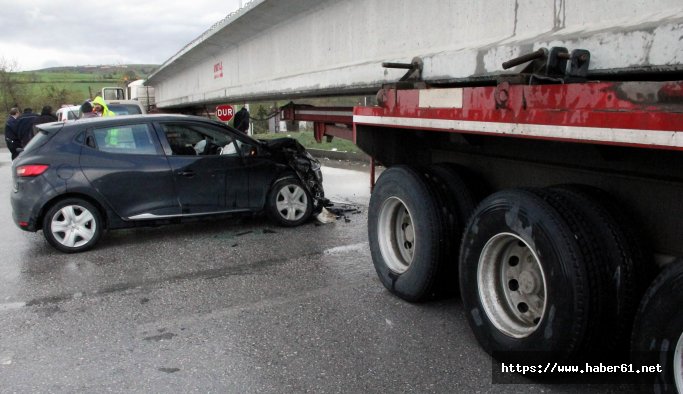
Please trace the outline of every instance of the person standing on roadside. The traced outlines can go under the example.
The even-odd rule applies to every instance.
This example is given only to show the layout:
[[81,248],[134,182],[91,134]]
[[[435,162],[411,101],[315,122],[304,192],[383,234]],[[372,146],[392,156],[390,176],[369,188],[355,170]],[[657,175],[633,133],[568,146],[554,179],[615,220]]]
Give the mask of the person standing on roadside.
[[107,108],[108,107],[104,100],[100,96],[96,96],[91,103],[95,112],[100,116],[106,117],[107,116],[114,116],[117,114]]
[[19,116],[19,108],[11,108],[9,115],[6,122],[4,131],[5,135],[5,140],[8,148],[11,154],[12,161],[17,155],[16,149],[20,147],[20,140],[16,131],[16,127],[17,119]]
[[247,109],[243,106],[234,116],[234,127],[238,130],[246,134],[249,128],[250,119],[250,115]]
[[52,112],[52,106],[47,105],[42,108],[41,113],[34,121],[31,134],[31,138],[36,135],[38,131],[36,127],[37,125],[45,123],[54,122],[58,120],[56,116]]
[[[92,100],[93,112],[102,117],[112,116],[116,116],[116,113],[110,110],[109,109],[105,101],[99,95]],[[118,128],[111,128],[108,132],[105,138],[105,141],[108,146],[114,146],[118,145]]]
[[87,118],[98,117],[97,113],[93,111],[93,106],[89,100],[85,100],[82,104],[80,108],[81,116],[81,118]]
[[33,127],[34,123],[38,116],[31,108],[25,108],[22,115],[17,118],[16,130],[18,137],[20,140],[20,147],[23,148],[25,147],[33,136]]
[[52,107],[48,105],[47,105],[42,108],[40,116],[37,117],[34,123],[34,125],[35,125],[57,121],[57,117],[52,113]]

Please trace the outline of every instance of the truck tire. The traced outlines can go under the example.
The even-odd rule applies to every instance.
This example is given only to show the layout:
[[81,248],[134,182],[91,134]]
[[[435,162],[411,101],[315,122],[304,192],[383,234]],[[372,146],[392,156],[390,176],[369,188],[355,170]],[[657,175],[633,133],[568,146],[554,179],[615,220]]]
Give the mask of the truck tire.
[[486,198],[478,207],[470,219],[463,239],[460,256],[460,280],[461,294],[467,319],[480,345],[497,359],[508,362],[560,362],[578,358],[586,331],[590,330],[591,282],[589,267],[593,255],[577,240],[577,232],[580,222],[569,210],[568,206],[559,204],[550,193],[539,190],[523,190],[516,189],[497,192]]
[[462,228],[457,231],[462,232],[470,216],[476,207],[477,203],[476,198],[473,192],[473,187],[467,179],[460,174],[460,170],[457,166],[446,163],[439,163],[441,164],[432,165],[429,169],[437,182],[436,185],[447,197],[447,203],[450,211],[454,213],[455,217],[452,221],[453,224],[460,224]]
[[679,259],[665,267],[652,283],[642,300],[638,309],[634,326],[631,347],[634,369],[644,365],[661,365],[661,372],[654,374],[645,374],[643,380],[647,384],[656,392],[663,393],[683,393],[683,312],[683,260]]
[[647,273],[655,262],[650,262],[643,250],[643,241],[635,241],[633,226],[626,223],[621,216],[625,216],[624,210],[619,209],[620,216],[613,209],[615,202],[603,190],[581,185],[561,185],[551,189],[569,201],[576,212],[582,214],[590,232],[587,236],[596,241],[600,246],[597,255],[599,260],[596,265],[597,285],[603,287],[597,291],[601,294],[599,301],[593,297],[592,308],[596,309],[593,314],[599,322],[594,333],[597,337],[594,341],[596,345],[591,347],[593,353],[607,353],[627,356],[628,345],[638,302],[644,291],[644,287],[640,286],[641,278],[653,279]]
[[410,167],[398,165],[385,170],[377,181],[369,203],[368,222],[369,245],[374,265],[380,280],[385,287],[394,294],[408,301],[417,302],[433,297],[441,255],[440,245],[444,242],[442,231],[442,218],[439,214],[436,198],[427,181],[420,172]]
[[439,246],[443,249],[440,253],[441,259],[437,276],[436,295],[449,295],[458,294],[459,290],[457,275],[458,275],[458,258],[462,236],[466,223],[476,206],[476,202],[470,187],[459,173],[459,169],[453,165],[445,163],[430,166],[423,175],[428,181],[437,200],[437,205],[442,222],[442,230],[444,241]]
[[[453,163],[439,163],[431,166],[430,168],[438,170],[443,170],[453,174],[459,178],[451,185],[455,185],[455,190],[459,190],[458,184],[467,188],[469,194],[473,205],[469,213],[471,214],[478,203],[480,201],[491,193],[491,188],[485,178],[466,167]],[[466,200],[462,198],[461,202],[466,202]],[[464,198],[466,196],[460,196]]]
[[99,210],[94,206],[85,200],[78,198],[68,198],[58,202],[48,209],[43,219],[43,234],[49,244],[61,251],[67,253],[76,253],[85,251],[93,247],[99,240],[101,236],[103,228],[103,222]]

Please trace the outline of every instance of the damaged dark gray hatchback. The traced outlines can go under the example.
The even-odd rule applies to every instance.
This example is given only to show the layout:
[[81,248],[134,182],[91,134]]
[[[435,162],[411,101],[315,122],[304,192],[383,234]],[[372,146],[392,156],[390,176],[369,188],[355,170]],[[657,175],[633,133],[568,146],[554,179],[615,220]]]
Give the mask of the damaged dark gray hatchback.
[[320,212],[325,202],[320,165],[297,141],[287,138],[268,141],[255,140],[221,123],[198,117],[178,115],[143,115],[85,119],[39,125],[38,133],[13,163],[14,188],[11,198],[14,222],[22,229],[28,231],[42,230],[48,242],[62,252],[79,252],[89,249],[97,243],[104,229],[112,229],[177,222],[185,220],[241,213],[267,212],[274,221],[283,226],[295,226],[304,222],[314,213]]

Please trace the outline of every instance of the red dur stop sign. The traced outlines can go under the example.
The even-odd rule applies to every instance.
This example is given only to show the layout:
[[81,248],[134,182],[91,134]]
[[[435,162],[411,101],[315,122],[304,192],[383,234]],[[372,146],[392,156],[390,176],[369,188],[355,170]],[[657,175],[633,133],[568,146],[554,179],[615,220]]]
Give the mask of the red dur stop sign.
[[233,106],[229,105],[220,105],[216,107],[216,115],[221,121],[225,121],[226,122],[232,119],[234,115],[234,111]]

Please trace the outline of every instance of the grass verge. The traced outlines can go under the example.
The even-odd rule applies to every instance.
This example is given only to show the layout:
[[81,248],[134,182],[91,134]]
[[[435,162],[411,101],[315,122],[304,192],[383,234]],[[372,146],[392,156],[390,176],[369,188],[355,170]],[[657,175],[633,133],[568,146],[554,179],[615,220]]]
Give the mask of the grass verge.
[[299,132],[269,133],[254,134],[254,137],[258,139],[272,139],[286,137],[290,137],[297,140],[306,148],[324,150],[356,153],[360,152],[360,149],[350,141],[335,137],[331,142],[327,142],[324,138],[322,143],[316,142],[312,131],[303,131]]

